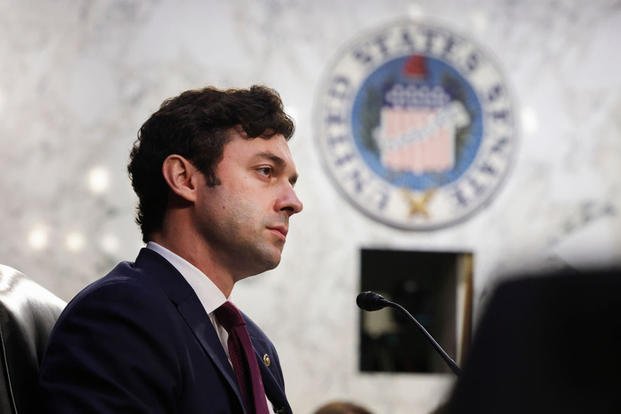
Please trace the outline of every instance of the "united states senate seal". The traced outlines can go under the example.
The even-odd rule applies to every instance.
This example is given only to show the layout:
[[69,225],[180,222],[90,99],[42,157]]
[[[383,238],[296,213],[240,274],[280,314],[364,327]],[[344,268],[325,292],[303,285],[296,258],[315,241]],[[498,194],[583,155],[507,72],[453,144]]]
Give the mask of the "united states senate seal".
[[513,105],[509,89],[498,66],[489,54],[474,42],[443,27],[407,20],[387,25],[354,40],[344,47],[329,66],[317,93],[314,111],[314,122],[318,144],[324,164],[336,185],[352,204],[372,218],[391,226],[411,230],[429,230],[450,226],[467,218],[490,201],[508,173],[516,147],[516,131]]

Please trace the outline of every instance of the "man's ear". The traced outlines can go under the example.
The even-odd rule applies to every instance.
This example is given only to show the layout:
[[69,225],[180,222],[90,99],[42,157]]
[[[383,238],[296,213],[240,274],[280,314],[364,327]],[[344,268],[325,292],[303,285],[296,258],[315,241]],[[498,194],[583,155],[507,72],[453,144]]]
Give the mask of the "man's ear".
[[171,154],[162,162],[162,172],[164,179],[167,183],[171,191],[178,196],[187,201],[192,202],[196,201],[196,175],[198,171],[191,162],[182,156],[175,154]]

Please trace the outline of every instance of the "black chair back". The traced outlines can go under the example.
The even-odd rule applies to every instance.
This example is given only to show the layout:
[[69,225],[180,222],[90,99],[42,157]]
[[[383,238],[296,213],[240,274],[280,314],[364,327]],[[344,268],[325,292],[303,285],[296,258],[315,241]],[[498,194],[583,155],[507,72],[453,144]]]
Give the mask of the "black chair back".
[[0,358],[1,362],[0,385],[0,412],[4,414],[28,414],[37,412],[38,392],[38,368],[51,330],[66,303],[33,281],[26,278],[24,274],[8,266],[0,265]]

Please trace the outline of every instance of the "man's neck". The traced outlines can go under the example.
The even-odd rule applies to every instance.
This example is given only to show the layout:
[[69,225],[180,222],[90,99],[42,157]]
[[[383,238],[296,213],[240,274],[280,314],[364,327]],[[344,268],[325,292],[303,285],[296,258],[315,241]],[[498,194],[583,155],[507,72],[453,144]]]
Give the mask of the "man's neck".
[[234,277],[225,269],[218,265],[218,261],[210,257],[209,250],[200,247],[201,243],[190,243],[184,240],[173,237],[166,237],[161,233],[154,233],[149,239],[181,257],[197,268],[209,278],[223,293],[227,298],[231,294],[235,281]]

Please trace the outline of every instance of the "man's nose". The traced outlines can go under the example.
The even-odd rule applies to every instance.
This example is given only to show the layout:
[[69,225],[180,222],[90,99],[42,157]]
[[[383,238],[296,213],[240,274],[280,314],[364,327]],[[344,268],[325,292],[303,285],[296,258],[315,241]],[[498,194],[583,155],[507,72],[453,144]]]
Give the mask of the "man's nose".
[[290,216],[297,213],[301,212],[303,208],[303,204],[297,195],[295,191],[291,185],[288,185],[285,192],[279,200],[277,206],[277,210],[282,211],[286,211]]

